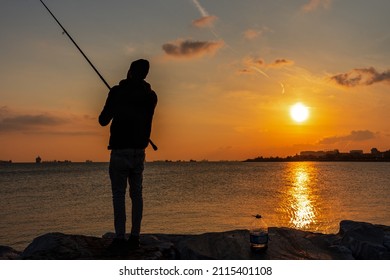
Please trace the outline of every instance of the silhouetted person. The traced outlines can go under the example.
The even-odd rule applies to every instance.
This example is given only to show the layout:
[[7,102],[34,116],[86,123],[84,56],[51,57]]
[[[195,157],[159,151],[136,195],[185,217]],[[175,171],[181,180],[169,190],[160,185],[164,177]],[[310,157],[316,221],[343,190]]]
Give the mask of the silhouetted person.
[[[109,147],[108,148],[111,152],[109,171],[112,189],[114,216],[114,221],[116,237],[111,245],[110,249],[124,251],[122,250],[139,248],[139,241],[143,208],[142,186],[145,155],[145,148],[148,146],[154,112],[157,102],[157,95],[151,88],[150,84],[144,81],[149,71],[149,61],[142,59],[132,62],[126,78],[110,90],[104,107],[99,117],[99,124],[106,127],[111,121]],[[127,181],[129,184],[129,191],[132,204],[132,225],[130,238],[126,241],[126,213],[125,200]]]

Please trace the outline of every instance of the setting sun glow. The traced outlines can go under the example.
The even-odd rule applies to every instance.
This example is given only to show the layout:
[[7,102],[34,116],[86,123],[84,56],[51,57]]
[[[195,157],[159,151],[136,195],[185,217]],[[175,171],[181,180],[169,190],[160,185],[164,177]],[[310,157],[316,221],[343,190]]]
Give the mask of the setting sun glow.
[[[304,151],[362,150],[369,153],[374,146],[379,151],[390,150],[390,109],[390,47],[390,1],[379,0],[369,1],[344,0],[256,1],[251,0],[231,1],[174,0],[170,1],[114,1],[92,0],[47,1],[48,7],[64,26],[111,87],[126,79],[131,62],[142,58],[150,61],[150,70],[145,80],[157,94],[158,101],[153,120],[151,139],[160,148],[156,152],[148,145],[147,161],[226,161],[239,161],[256,157],[289,157]],[[34,162],[38,155],[44,161],[109,162],[111,152],[107,150],[110,134],[110,126],[102,128],[96,120],[104,106],[108,93],[108,88],[67,36],[62,36],[61,29],[40,1],[1,1],[0,26],[0,169],[2,162]],[[180,14],[174,15],[170,11],[180,9]],[[151,16],[151,9],[158,12],[158,16]],[[284,3],[282,9],[275,3]]]
[[305,121],[308,119],[309,115],[309,111],[308,107],[301,103],[295,103],[290,109],[290,115],[292,119],[296,122],[300,123]]

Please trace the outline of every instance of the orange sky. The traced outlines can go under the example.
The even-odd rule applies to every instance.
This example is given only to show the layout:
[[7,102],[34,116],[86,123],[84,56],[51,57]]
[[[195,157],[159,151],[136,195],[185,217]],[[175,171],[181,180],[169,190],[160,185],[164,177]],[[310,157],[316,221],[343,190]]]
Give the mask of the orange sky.
[[[136,7],[122,1],[82,1],[84,2],[51,0],[46,2],[112,86],[124,77],[131,61],[143,57],[151,61],[151,71],[147,79],[159,96],[151,138],[159,147],[157,153],[148,147],[147,160],[242,160],[259,156],[288,156],[307,150],[362,149],[368,152],[373,147],[383,150],[390,150],[390,113],[388,109],[390,79],[389,18],[386,11],[390,10],[389,1],[274,1],[267,3],[255,3],[251,1],[154,1],[153,10],[148,2],[136,3]],[[0,64],[0,160],[33,161],[38,154],[44,160],[107,161],[110,153],[106,149],[109,134],[108,129],[98,126],[97,119],[108,93],[106,88],[48,14],[39,4],[10,1],[0,13],[2,27]],[[309,107],[310,115],[307,121],[298,123],[291,119],[289,109],[298,101]]]

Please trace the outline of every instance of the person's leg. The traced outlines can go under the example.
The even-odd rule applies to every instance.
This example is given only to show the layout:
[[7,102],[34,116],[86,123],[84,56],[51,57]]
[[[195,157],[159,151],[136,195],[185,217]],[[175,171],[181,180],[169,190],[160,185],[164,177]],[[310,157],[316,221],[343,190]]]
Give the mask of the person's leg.
[[125,198],[127,183],[128,170],[125,158],[123,154],[118,151],[112,151],[111,156],[109,170],[110,177],[111,181],[114,215],[114,224],[115,228],[116,238],[121,239],[125,239],[126,227],[126,215]]
[[133,158],[133,164],[130,170],[129,174],[130,196],[132,203],[132,224],[131,235],[136,237],[140,236],[142,216],[143,214],[143,197],[142,193],[143,187],[143,172],[144,168],[145,154],[144,150],[135,150]]

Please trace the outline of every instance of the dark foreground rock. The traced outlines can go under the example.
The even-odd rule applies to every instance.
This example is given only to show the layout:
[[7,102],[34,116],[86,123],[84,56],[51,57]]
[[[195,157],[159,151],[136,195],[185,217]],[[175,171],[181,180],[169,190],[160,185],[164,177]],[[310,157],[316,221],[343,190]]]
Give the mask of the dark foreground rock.
[[0,260],[10,260],[19,258],[21,252],[19,252],[10,247],[6,246],[0,246]]
[[306,259],[321,260],[334,259],[338,260],[345,259],[390,260],[390,226],[376,225],[367,223],[350,221],[341,221],[339,233],[335,234],[325,234],[309,232],[287,228],[269,228],[269,249],[264,253],[253,254],[249,248],[249,232],[245,230],[239,230],[217,233],[208,233],[197,235],[149,234],[141,235],[141,248],[133,251],[124,256],[113,255],[108,252],[107,248],[111,242],[113,237],[112,233],[105,234],[102,238],[78,235],[70,235],[59,233],[49,233],[38,237],[21,253],[7,247],[0,247],[0,259],[142,259],[146,260],[161,259],[180,259],[185,260],[208,259],[223,260],[232,259],[237,260],[266,259],[280,260],[285,259],[289,260]]

